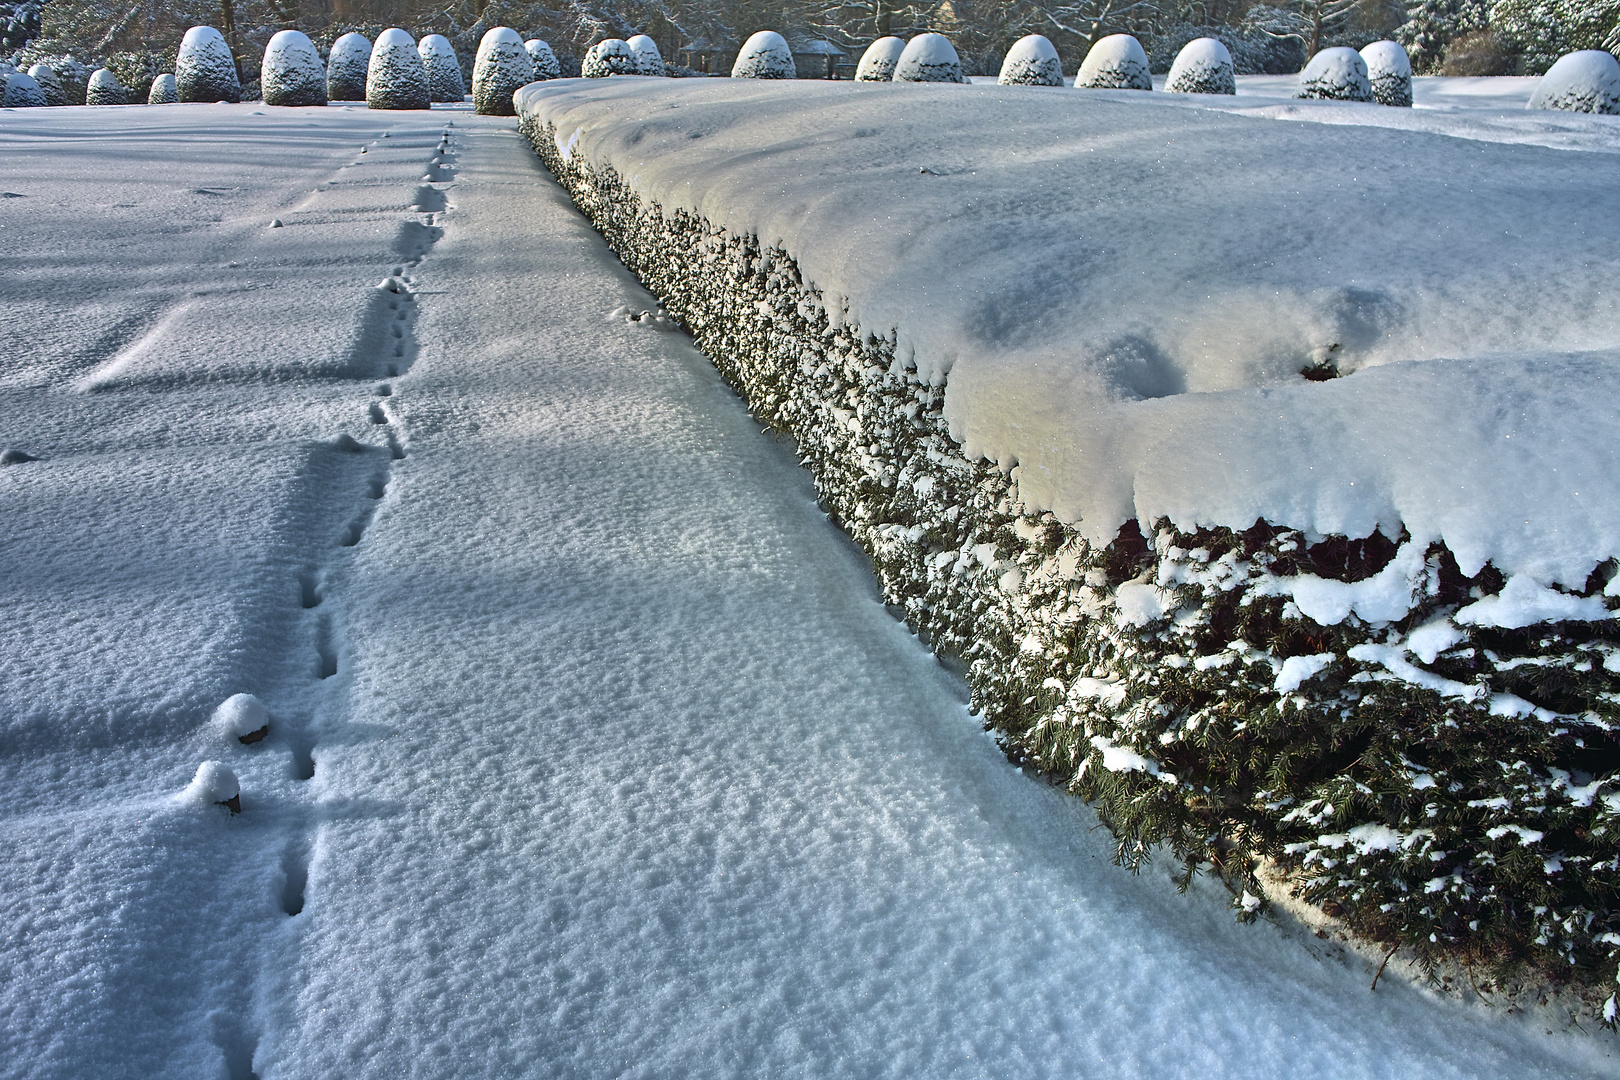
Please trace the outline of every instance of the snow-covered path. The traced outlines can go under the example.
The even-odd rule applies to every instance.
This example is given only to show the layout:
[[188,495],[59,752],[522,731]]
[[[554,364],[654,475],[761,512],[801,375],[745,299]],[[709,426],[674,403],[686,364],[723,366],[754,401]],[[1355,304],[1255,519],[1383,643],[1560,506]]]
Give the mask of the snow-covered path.
[[[243,180],[238,208],[214,223],[105,214],[131,237],[86,298],[61,297],[60,346],[0,372],[0,442],[43,458],[0,471],[5,681],[0,683],[0,1072],[7,1076],[446,1077],[573,1076],[1560,1077],[1613,1074],[1610,1040],[1553,1034],[1387,980],[1370,994],[1364,964],[1267,926],[1236,926],[1216,889],[1178,896],[1163,872],[1120,872],[1090,811],[1011,768],[963,707],[959,686],[878,603],[861,559],[819,513],[788,448],[765,437],[686,338],[609,314],[653,306],[533,159],[506,119],[358,115],[316,120],[297,169]],[[172,109],[143,154],[259,161],[245,107]],[[268,701],[276,726],[260,748],[238,747],[207,732],[212,705],[244,688]],[[202,756],[224,759],[244,778],[242,816],[173,800]],[[87,341],[74,304],[117,308],[143,274],[156,283],[123,338]],[[7,242],[48,264],[50,217],[5,219]],[[305,352],[272,297],[284,288],[310,304],[292,323],[336,344]],[[37,317],[9,281],[0,307],[13,336]],[[306,204],[288,200],[342,161],[370,151]],[[72,176],[67,152],[33,146],[32,168]],[[303,231],[311,240],[271,273],[271,245]],[[206,318],[220,279],[241,285],[223,318]],[[372,288],[395,265],[410,295]],[[141,156],[107,184],[136,182]]]

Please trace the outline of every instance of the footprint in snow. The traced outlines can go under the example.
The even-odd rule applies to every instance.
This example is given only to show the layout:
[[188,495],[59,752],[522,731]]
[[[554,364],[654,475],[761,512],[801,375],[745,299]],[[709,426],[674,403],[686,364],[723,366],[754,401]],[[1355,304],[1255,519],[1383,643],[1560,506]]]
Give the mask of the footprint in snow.
[[40,459],[21,450],[10,448],[0,451],[0,466],[6,466],[38,461]]

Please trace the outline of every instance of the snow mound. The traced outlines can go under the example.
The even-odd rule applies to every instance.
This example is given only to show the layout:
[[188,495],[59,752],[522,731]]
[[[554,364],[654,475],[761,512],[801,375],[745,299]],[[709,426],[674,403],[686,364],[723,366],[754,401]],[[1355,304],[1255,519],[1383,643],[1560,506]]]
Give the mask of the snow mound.
[[1075,87],[1108,89],[1153,90],[1148,56],[1136,38],[1127,34],[1113,34],[1098,40],[1089,51],[1075,79]]
[[560,77],[561,69],[554,52],[548,42],[537,38],[525,41],[524,46],[530,57],[535,80],[548,80]]
[[1047,38],[1038,34],[1031,34],[1020,39],[1007,51],[997,82],[1001,85],[1063,86],[1061,63],[1055,48]]
[[273,106],[318,106],[327,104],[327,86],[326,71],[313,42],[302,32],[295,30],[281,30],[269,40],[261,65],[261,90],[264,103]]
[[906,47],[906,42],[901,38],[894,36],[886,36],[876,40],[865,50],[858,65],[855,77],[855,81],[892,82],[895,67]]
[[37,81],[29,75],[22,73],[16,73],[4,77],[4,94],[0,101],[5,108],[45,107],[47,103],[46,96]]
[[25,73],[37,82],[46,99],[46,104],[52,106],[61,106],[66,104],[66,97],[62,82],[54,68],[42,63],[35,63]]
[[86,86],[86,105],[122,105],[128,103],[128,92],[110,69],[100,68],[93,73]]
[[1298,98],[1366,102],[1373,101],[1367,63],[1357,51],[1347,47],[1336,47],[1320,51],[1311,59],[1301,73]]
[[943,34],[925,33],[910,39],[897,61],[893,77],[894,82],[922,82],[965,83],[957,53],[950,41]]
[[428,77],[415,42],[404,29],[390,28],[382,33],[375,42],[369,62],[366,89],[367,108],[381,110],[400,110],[427,109],[431,107],[431,97]]
[[1205,37],[1190,41],[1180,50],[1169,72],[1164,89],[1169,92],[1184,93],[1236,95],[1236,84],[1233,60],[1227,47],[1216,38]]
[[624,39],[610,38],[593,45],[582,62],[581,75],[586,78],[604,78],[616,75],[638,74],[639,58]]
[[186,31],[179,49],[175,71],[179,100],[183,102],[239,102],[242,95],[234,59],[228,45],[219,31],[209,26],[195,26]]
[[1373,101],[1385,106],[1410,108],[1413,104],[1412,74],[1409,56],[1401,45],[1394,41],[1385,40],[1371,43],[1359,51],[1366,65]]
[[250,744],[261,740],[268,732],[270,717],[266,707],[256,696],[246,693],[237,693],[228,698],[217,707],[211,719],[213,726],[227,738]]
[[359,33],[345,33],[334,42],[329,53],[327,68],[327,96],[330,101],[365,101],[368,68],[372,50],[372,42]]
[[533,80],[533,64],[517,32],[509,27],[495,27],[485,33],[476,52],[473,79],[473,94],[475,110],[479,114],[509,116],[515,114],[511,96],[517,89]]
[[652,38],[644,34],[638,34],[628,39],[627,44],[635,55],[637,62],[635,73],[648,76],[662,76],[664,72],[664,62],[657,45]]
[[735,60],[731,73],[731,78],[774,79],[790,79],[795,77],[796,69],[789,47],[781,35],[773,31],[758,31],[746,41]]
[[230,767],[219,761],[209,760],[200,764],[191,782],[180,795],[182,801],[198,807],[225,805],[234,812],[241,812],[240,786],[237,776]]
[[1527,107],[1531,109],[1610,114],[1620,114],[1620,62],[1610,53],[1599,50],[1585,50],[1571,53],[1559,58],[1542,78],[1532,95]]
[[164,73],[157,76],[152,83],[148,98],[148,104],[153,105],[177,103],[179,101],[175,76],[171,73]]

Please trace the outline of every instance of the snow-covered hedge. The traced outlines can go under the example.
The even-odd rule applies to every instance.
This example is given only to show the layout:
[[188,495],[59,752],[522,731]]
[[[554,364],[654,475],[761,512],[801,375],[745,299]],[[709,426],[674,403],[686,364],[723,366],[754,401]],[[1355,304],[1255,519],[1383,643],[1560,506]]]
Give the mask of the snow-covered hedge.
[[100,68],[93,73],[87,84],[86,105],[121,105],[130,103],[128,91],[119,81],[116,76],[110,69]]
[[431,107],[431,96],[428,76],[414,40],[403,29],[391,28],[379,35],[373,47],[368,67],[366,100],[368,108],[380,110],[404,110],[427,109]]
[[1620,114],[1620,62],[1610,53],[1598,50],[1586,50],[1567,54],[1556,61],[1539,82],[1528,103],[1528,108],[1593,113]]
[[35,64],[28,68],[26,74],[34,80],[45,97],[47,106],[59,106],[66,104],[65,92],[61,81],[54,69],[44,64]]
[[261,65],[261,91],[264,104],[276,106],[318,106],[327,104],[327,74],[314,44],[305,34],[296,30],[281,30],[269,40]]
[[506,27],[495,27],[484,33],[476,54],[473,78],[473,96],[476,113],[488,115],[515,115],[511,96],[517,89],[533,80],[533,64],[516,30]]
[[625,39],[611,38],[594,44],[587,52],[581,66],[582,78],[604,78],[616,75],[638,74],[640,61]]
[[902,52],[896,64],[893,78],[894,82],[931,82],[966,83],[956,51],[948,38],[936,33],[923,33],[911,39]]
[[148,97],[148,104],[153,105],[177,103],[179,101],[175,76],[171,73],[162,73],[154,78]]
[[1075,79],[1075,87],[1144,90],[1153,90],[1148,57],[1136,38],[1127,34],[1113,34],[1098,40],[1089,50]]
[[1063,79],[1060,59],[1051,42],[1042,35],[1034,34],[1020,39],[1007,51],[998,79],[998,85],[1012,85],[1063,86]]
[[906,42],[899,37],[887,36],[875,40],[864,52],[858,64],[855,77],[856,81],[888,82],[893,80],[894,71],[901,55],[906,47]]
[[662,76],[664,72],[664,62],[657,45],[649,35],[637,34],[626,41],[636,58],[636,74],[648,76]]
[[768,30],[754,33],[744,44],[735,60],[731,73],[732,78],[773,79],[793,79],[796,75],[796,67],[787,43],[780,34]]
[[466,89],[459,61],[449,40],[442,35],[430,34],[420,38],[417,48],[428,78],[430,97],[433,102],[460,102],[466,97]]
[[241,98],[241,88],[233,56],[225,40],[218,30],[208,26],[194,26],[187,31],[182,40],[176,61],[175,74],[179,99],[183,102],[238,102]]
[[1311,59],[1301,73],[1298,97],[1363,102],[1373,101],[1367,63],[1356,50],[1346,47],[1336,47],[1320,51]]
[[1373,100],[1379,104],[1394,107],[1411,107],[1413,103],[1412,74],[1410,59],[1404,48],[1397,42],[1386,40],[1371,43],[1359,51],[1366,65]]
[[548,42],[541,39],[531,39],[524,42],[524,47],[530,56],[534,79],[543,80],[559,78],[561,73],[559,62]]
[[1170,69],[1165,86],[1167,92],[1235,95],[1236,89],[1234,65],[1230,52],[1217,38],[1205,37],[1188,42],[1178,54]]
[[365,101],[368,68],[372,50],[372,42],[360,34],[351,32],[342,35],[334,41],[329,52],[327,67],[327,96],[330,101]]
[[28,74],[19,72],[5,76],[3,97],[0,97],[0,105],[6,108],[46,107],[48,103],[45,94],[36,80]]

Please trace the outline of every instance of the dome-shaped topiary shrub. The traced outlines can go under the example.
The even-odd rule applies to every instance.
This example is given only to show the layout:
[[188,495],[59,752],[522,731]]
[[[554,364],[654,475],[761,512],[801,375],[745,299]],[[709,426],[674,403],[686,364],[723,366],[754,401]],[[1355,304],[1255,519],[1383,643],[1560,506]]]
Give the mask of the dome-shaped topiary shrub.
[[239,102],[241,97],[241,88],[233,56],[225,40],[218,30],[208,26],[195,26],[186,31],[179,49],[175,71],[178,95],[181,102]]
[[878,39],[871,44],[864,53],[858,65],[855,77],[855,81],[892,81],[895,68],[906,46],[906,42],[899,37],[887,36]]
[[42,63],[36,63],[27,70],[26,74],[34,79],[45,96],[47,105],[58,106],[67,104],[62,82],[54,68]]
[[1609,114],[1620,114],[1620,62],[1610,53],[1598,50],[1584,50],[1564,55],[1557,60],[1538,83],[1528,103],[1527,108]]
[[519,35],[510,27],[495,27],[485,33],[476,54],[473,81],[473,95],[476,112],[480,114],[509,116],[516,115],[512,98],[515,91],[533,80],[533,65]]
[[769,30],[756,32],[745,42],[734,63],[731,73],[732,78],[779,79],[789,79],[795,77],[796,69],[789,47],[780,34]]
[[1147,55],[1136,38],[1127,34],[1113,34],[1100,39],[1091,47],[1075,79],[1075,87],[1109,89],[1153,90]]
[[1385,40],[1371,43],[1359,51],[1366,65],[1373,99],[1378,104],[1395,107],[1411,107],[1413,103],[1411,63],[1406,50],[1396,41]]
[[101,68],[93,73],[87,84],[86,105],[123,105],[129,103],[128,91],[119,81],[111,69]]
[[417,50],[428,78],[430,99],[435,102],[461,102],[466,96],[465,85],[458,58],[450,41],[442,35],[432,34],[422,37],[418,43]]
[[909,41],[897,61],[893,77],[894,82],[931,82],[964,83],[960,62],[954,46],[945,36],[935,33],[924,33],[916,36]]
[[531,39],[524,42],[524,47],[530,56],[534,79],[540,81],[560,78],[561,68],[554,52],[547,42],[541,39]]
[[627,44],[635,55],[637,62],[636,73],[649,76],[662,76],[664,72],[664,63],[656,43],[646,34],[638,34],[628,39]]
[[1297,97],[1362,102],[1373,101],[1367,64],[1359,53],[1347,47],[1324,49],[1312,57],[1300,75],[1300,87]]
[[178,103],[176,80],[172,73],[164,73],[157,76],[153,82],[148,97],[148,104],[153,105]]
[[1170,69],[1165,86],[1166,92],[1234,95],[1236,91],[1234,63],[1228,48],[1216,38],[1204,37],[1188,42],[1180,51]]
[[428,77],[414,41],[404,29],[390,28],[379,35],[373,47],[368,69],[366,99],[368,108],[379,110],[405,110],[428,109],[431,105]]
[[329,53],[326,76],[328,99],[332,101],[360,101],[365,99],[367,76],[372,48],[370,40],[357,33],[346,33],[335,40]]
[[326,72],[313,42],[304,34],[296,30],[281,30],[270,39],[261,64],[260,81],[264,104],[276,106],[318,106],[327,104],[327,89]]
[[3,96],[0,96],[0,106],[11,108],[45,107],[47,103],[46,97],[38,82],[28,74],[19,72],[5,76]]
[[998,79],[1000,85],[1063,86],[1063,79],[1060,60],[1052,43],[1043,35],[1033,34],[1019,39],[1007,52]]
[[638,57],[625,40],[616,38],[610,38],[596,44],[587,53],[582,65],[581,76],[588,78],[603,78],[615,75],[637,74]]

